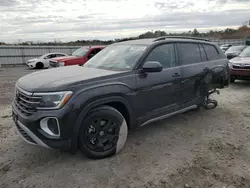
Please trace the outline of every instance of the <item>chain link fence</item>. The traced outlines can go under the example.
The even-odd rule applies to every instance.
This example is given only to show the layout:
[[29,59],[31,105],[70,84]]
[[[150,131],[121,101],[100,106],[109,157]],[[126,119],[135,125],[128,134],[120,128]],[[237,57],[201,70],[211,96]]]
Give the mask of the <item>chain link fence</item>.
[[[76,49],[80,48],[80,46],[0,46],[0,65],[11,65],[24,64],[30,59],[38,57],[43,55],[47,53],[55,52],[59,52],[68,54],[69,55],[73,53]],[[239,45],[243,45],[247,42],[246,41],[245,39],[225,39],[221,40],[217,39],[209,39],[212,40],[210,41],[219,45],[226,44]]]
[[47,53],[55,52],[59,52],[68,54],[69,55],[73,53],[76,49],[80,48],[80,46],[0,46],[0,64],[4,65],[19,64],[24,64],[30,59],[36,58],[43,55]]

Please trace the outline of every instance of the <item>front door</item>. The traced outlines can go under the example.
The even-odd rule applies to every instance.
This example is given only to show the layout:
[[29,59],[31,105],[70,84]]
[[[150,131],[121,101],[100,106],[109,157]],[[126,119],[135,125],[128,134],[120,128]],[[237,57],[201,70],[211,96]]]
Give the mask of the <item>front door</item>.
[[187,104],[187,106],[193,105],[193,102],[199,97],[200,93],[200,82],[201,76],[205,67],[206,61],[206,55],[203,49],[200,49],[199,45],[196,43],[178,43],[177,46],[178,51],[179,63],[181,66],[181,95],[182,103],[183,105]]
[[178,110],[179,106],[178,102],[180,99],[180,67],[177,67],[176,58],[175,45],[170,43],[168,44],[164,44],[157,46],[149,53],[144,62],[151,61],[156,61],[162,64],[163,68],[162,72],[150,73],[138,73],[136,76],[138,92],[136,98],[137,117],[140,117],[139,121],[142,122],[155,117],[159,116]]

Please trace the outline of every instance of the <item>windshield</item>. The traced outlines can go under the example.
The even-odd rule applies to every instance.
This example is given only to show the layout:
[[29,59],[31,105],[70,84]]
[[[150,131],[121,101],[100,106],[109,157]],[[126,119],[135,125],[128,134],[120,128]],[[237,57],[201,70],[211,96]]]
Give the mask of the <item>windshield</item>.
[[235,46],[231,47],[227,50],[228,52],[233,51],[240,51],[244,49],[244,46]]
[[140,56],[147,46],[143,45],[126,45],[120,44],[122,45],[111,45],[107,47],[100,52],[87,62],[84,66],[85,67],[102,69],[119,71],[132,70],[135,65],[136,61]]
[[238,56],[241,57],[250,57],[250,46],[248,47],[242,51],[242,53]]
[[88,51],[88,49],[86,48],[81,48],[72,53],[73,56],[85,56],[85,55]]

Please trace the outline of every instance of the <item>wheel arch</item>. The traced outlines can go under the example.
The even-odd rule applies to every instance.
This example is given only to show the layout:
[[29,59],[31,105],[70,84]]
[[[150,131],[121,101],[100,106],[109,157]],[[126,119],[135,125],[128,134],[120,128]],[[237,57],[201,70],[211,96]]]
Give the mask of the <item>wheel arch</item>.
[[42,69],[44,67],[44,63],[41,61],[37,61],[35,65],[35,68],[39,68],[39,63],[41,66]]
[[122,96],[110,96],[108,97],[103,97],[96,100],[97,99],[90,99],[86,104],[81,110],[81,112],[80,112],[75,125],[73,134],[71,147],[72,149],[72,153],[75,153],[78,149],[78,140],[79,132],[81,125],[82,122],[90,110],[91,110],[100,106],[110,106],[114,108],[120,112],[124,117],[127,123],[129,129],[133,128],[134,126],[134,122],[132,110],[131,106],[129,103],[129,101]]

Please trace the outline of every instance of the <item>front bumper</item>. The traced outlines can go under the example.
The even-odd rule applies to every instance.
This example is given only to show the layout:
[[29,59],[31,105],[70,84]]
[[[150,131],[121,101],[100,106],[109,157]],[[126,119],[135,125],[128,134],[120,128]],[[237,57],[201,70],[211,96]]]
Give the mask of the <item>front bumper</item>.
[[250,77],[250,68],[249,70],[243,69],[236,69],[230,68],[230,75],[233,77]]
[[31,68],[35,68],[36,64],[37,63],[35,63],[31,62],[33,63],[29,63],[25,64],[27,65],[27,67]]
[[[74,119],[70,118],[70,114],[64,113],[65,111],[60,110],[58,111],[46,111],[40,112],[40,111],[36,113],[31,116],[26,116],[21,113],[16,106],[14,102],[12,103],[13,119],[19,133],[24,140],[30,144],[35,145],[37,145],[48,148],[57,149],[64,151],[70,151],[71,147],[71,139],[73,128],[72,124],[73,126]],[[59,120],[60,124],[60,130],[61,134],[59,138],[52,138],[42,132],[40,125],[40,121],[46,117],[55,117]],[[69,118],[68,120],[65,119]]]

